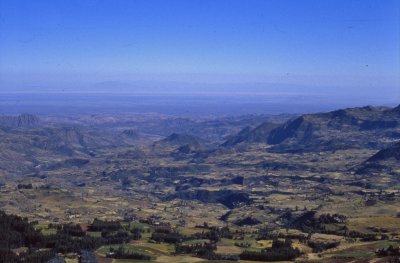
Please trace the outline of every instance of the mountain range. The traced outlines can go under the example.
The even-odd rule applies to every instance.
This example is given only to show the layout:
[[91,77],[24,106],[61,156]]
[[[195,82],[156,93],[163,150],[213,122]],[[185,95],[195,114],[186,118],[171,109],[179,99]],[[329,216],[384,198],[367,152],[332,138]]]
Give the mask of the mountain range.
[[306,114],[290,120],[283,124],[273,128],[274,124],[266,122],[253,129],[246,128],[222,144],[225,146],[233,146],[242,143],[248,143],[261,142],[271,145],[271,150],[281,152],[322,151],[333,151],[342,149],[361,148],[381,149],[388,146],[400,138],[400,106],[393,108],[367,106],[366,107],[342,109],[326,113]]

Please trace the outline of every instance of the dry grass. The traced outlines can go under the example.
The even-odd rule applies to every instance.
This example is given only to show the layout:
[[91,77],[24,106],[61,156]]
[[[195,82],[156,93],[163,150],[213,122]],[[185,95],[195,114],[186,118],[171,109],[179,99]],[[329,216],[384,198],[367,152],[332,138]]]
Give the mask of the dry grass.
[[391,233],[400,233],[400,218],[388,217],[383,217],[385,216],[381,217],[377,217],[359,218],[351,218],[348,223],[347,225],[349,229],[349,230],[353,230],[363,232],[371,232],[370,228],[374,228],[387,230]]
[[234,245],[224,245],[222,244],[217,246],[217,251],[215,252],[222,254],[240,254],[242,252],[241,248],[238,247]]

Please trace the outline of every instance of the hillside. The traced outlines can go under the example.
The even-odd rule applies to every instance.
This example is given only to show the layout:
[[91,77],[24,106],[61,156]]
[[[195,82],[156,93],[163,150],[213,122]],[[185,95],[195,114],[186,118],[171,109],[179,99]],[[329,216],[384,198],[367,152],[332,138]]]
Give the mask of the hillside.
[[30,128],[38,126],[40,122],[40,120],[37,116],[30,114],[20,114],[22,115],[14,116],[0,116],[0,127],[24,128]]
[[400,105],[398,105],[398,106],[392,109],[392,112],[396,113],[400,113]]
[[[368,107],[343,109],[325,113],[303,115],[286,123],[271,131],[267,139],[268,144],[274,145],[273,150],[282,151],[310,151],[333,150],[359,148],[381,149],[387,146],[392,142],[400,138],[400,116],[396,113],[398,107],[394,109],[389,109],[381,107]],[[373,142],[370,138],[374,138]]]
[[[326,113],[306,114],[288,121],[280,125],[272,122],[266,121],[254,128],[247,127],[243,129],[235,135],[229,137],[222,145],[224,147],[231,147],[239,144],[260,143],[271,145],[270,151],[287,152],[318,151],[333,151],[343,149],[357,149],[366,148],[378,150],[388,146],[394,141],[400,138],[400,105],[393,109],[382,107],[376,107],[366,106],[366,107],[342,109]],[[372,142],[370,138],[376,138]]]
[[253,129],[249,127],[247,127],[242,130],[236,135],[232,136],[221,145],[227,147],[238,145],[236,144],[243,143],[266,143],[269,135],[271,131],[279,126],[279,124],[269,122],[265,122]]
[[397,143],[391,147],[381,150],[370,158],[367,160],[370,162],[376,161],[380,161],[395,160],[400,160],[400,142],[398,143]]
[[[306,261],[320,252],[322,261],[338,256],[347,249],[359,249],[371,259],[377,259],[371,241],[383,249],[400,237],[400,219],[397,215],[400,200],[398,108],[365,107],[339,110],[327,113],[307,114],[290,120],[283,124],[276,124],[282,117],[243,116],[200,121],[195,119],[148,115],[118,115],[40,116],[43,121],[35,127],[7,126],[0,127],[0,192],[0,210],[30,218],[46,237],[55,238],[54,233],[65,238],[63,223],[73,222],[82,225],[81,232],[78,227],[65,226],[73,241],[97,237],[96,249],[91,251],[101,260],[105,259],[110,247],[117,248],[122,245],[154,252],[152,262],[168,257],[169,262],[188,262],[193,259],[190,245],[213,240],[216,247],[209,247],[222,260],[228,255],[233,259],[254,257],[262,254],[241,253],[245,251],[261,251],[269,247],[277,236],[280,240],[291,239],[296,249],[301,243],[299,260]],[[100,220],[116,228],[115,222],[121,222],[123,232],[93,230]],[[81,247],[68,247],[69,251],[81,252]],[[138,235],[138,226],[143,227],[143,236]],[[60,256],[67,257],[65,248]],[[167,136],[159,134],[172,130]],[[56,246],[53,252],[60,252]]]
[[392,146],[381,150],[369,158],[359,166],[357,167],[356,172],[359,174],[384,173],[382,172],[391,173],[396,173],[400,174],[400,141]]

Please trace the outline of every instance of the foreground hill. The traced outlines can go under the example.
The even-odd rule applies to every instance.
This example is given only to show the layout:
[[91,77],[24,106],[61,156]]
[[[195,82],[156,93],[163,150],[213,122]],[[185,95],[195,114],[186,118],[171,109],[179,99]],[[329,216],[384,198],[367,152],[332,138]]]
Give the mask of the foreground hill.
[[386,149],[384,149],[380,151],[369,159],[368,161],[386,161],[391,160],[395,161],[396,160],[400,160],[400,143],[396,143],[395,145]]
[[400,173],[400,141],[392,146],[379,151],[371,157],[364,162],[358,167],[356,172],[359,174],[376,173],[388,172],[389,173]]
[[392,110],[393,113],[397,113],[400,114],[400,105],[399,105]]

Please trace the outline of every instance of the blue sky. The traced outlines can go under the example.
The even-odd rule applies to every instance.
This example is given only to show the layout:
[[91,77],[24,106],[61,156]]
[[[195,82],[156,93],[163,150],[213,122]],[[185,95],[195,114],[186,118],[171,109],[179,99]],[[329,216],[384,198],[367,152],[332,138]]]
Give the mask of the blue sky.
[[395,92],[399,90],[400,54],[400,1],[391,0],[226,0],[70,0],[0,0],[0,88],[7,91],[75,90],[80,89],[96,90],[97,84],[108,83],[107,89],[113,90],[112,83],[126,84],[127,90],[135,88],[135,83],[156,83],[168,89],[176,82],[193,83],[217,83],[224,85],[243,82],[243,90],[247,83],[265,83],[267,89],[269,85],[283,85],[323,87],[339,92],[346,89]]

